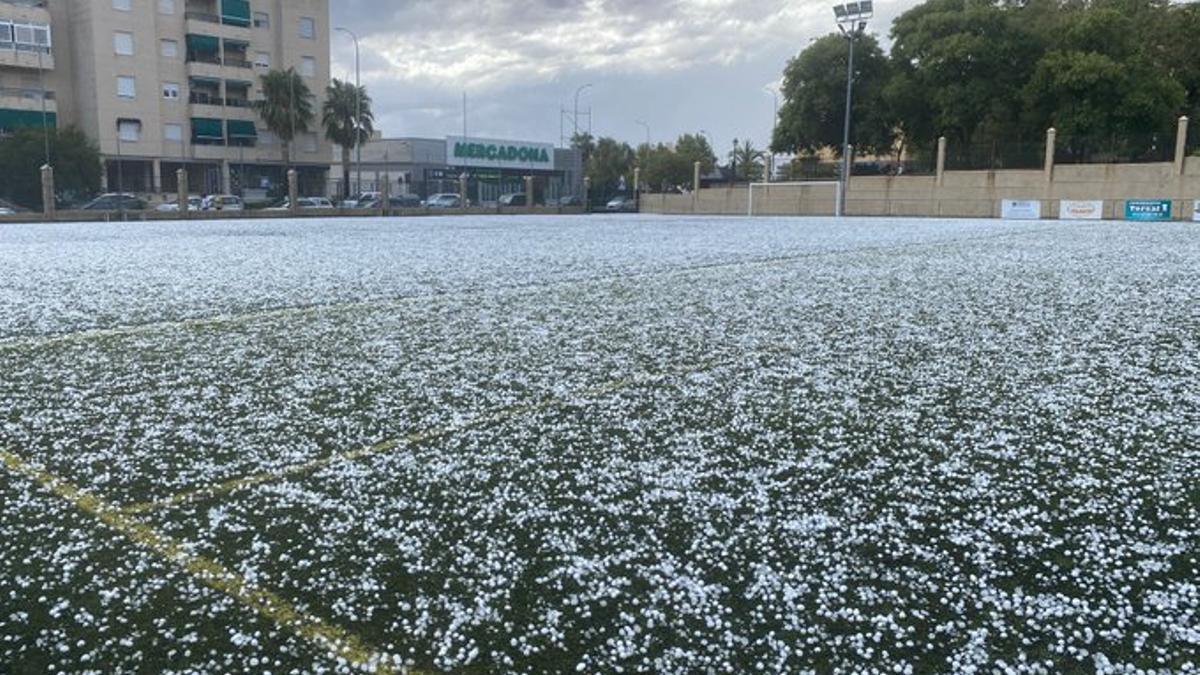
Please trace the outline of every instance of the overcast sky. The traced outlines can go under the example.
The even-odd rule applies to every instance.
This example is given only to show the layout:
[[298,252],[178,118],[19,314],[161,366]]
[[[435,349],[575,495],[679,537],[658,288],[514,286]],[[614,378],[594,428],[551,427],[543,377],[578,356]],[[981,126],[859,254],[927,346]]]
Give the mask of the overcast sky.
[[[786,62],[815,38],[835,29],[830,0],[421,0],[333,0],[333,25],[351,28],[362,37],[362,77],[374,100],[377,124],[388,137],[417,136],[440,138],[463,131],[462,92],[468,93],[468,131],[473,136],[559,142],[561,106],[572,108],[577,87],[592,84],[580,97],[581,107],[593,109],[593,134],[613,136],[634,144],[645,141],[647,122],[653,142],[672,141],[681,133],[705,130],[723,158],[735,138],[751,138],[758,147],[766,147],[771,132],[773,100],[766,88],[779,83]],[[353,79],[353,45],[348,35],[333,34],[333,77]],[[871,31],[886,35],[893,18],[917,0],[879,0]]]

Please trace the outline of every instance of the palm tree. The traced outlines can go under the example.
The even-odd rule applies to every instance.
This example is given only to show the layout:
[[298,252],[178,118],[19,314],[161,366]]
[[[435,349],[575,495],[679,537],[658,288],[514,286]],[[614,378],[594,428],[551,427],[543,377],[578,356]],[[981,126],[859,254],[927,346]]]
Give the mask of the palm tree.
[[292,67],[286,70],[273,70],[261,77],[262,99],[254,102],[254,108],[268,128],[282,142],[285,162],[290,168],[292,160],[291,147],[297,133],[307,133],[314,118],[312,93],[303,79]]
[[739,178],[750,181],[756,181],[761,179],[763,174],[763,161],[766,156],[765,151],[754,148],[752,142],[748,140],[739,145],[736,140],[734,149],[730,154],[730,159],[735,168],[735,181]]
[[343,188],[344,197],[348,198],[350,194],[350,165],[351,149],[369,141],[374,131],[374,118],[371,108],[371,100],[364,88],[358,87],[351,83],[334,79],[328,87],[322,113],[322,124],[327,138],[342,148]]

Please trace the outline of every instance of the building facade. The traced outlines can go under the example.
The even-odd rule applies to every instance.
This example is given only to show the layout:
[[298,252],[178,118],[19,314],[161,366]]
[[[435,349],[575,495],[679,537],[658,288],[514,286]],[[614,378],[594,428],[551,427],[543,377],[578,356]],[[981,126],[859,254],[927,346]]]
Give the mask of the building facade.
[[[574,149],[555,148],[552,144],[530,141],[451,137],[443,139],[412,138],[374,139],[362,147],[361,182],[357,162],[351,161],[349,178],[351,192],[379,190],[384,182],[388,182],[390,194],[415,194],[423,198],[439,193],[459,193],[461,180],[465,175],[468,200],[473,204],[493,204],[504,194],[524,193],[526,176],[534,178],[534,199],[539,203],[552,203],[564,197],[582,195],[583,170],[581,153]],[[334,179],[333,194],[340,194],[341,166],[335,165],[332,171]]]
[[[301,176],[302,190],[319,193],[327,182],[332,149],[316,124],[330,77],[330,0],[0,0],[0,134],[20,126],[40,126],[42,118],[58,126],[76,125],[98,144],[104,162],[103,189],[165,197],[177,192],[176,171],[183,168],[188,173],[190,193],[236,193],[255,201],[285,186],[286,163],[282,143],[267,130],[250,104],[261,97],[260,78],[270,70],[296,68],[314,95],[317,117],[307,133],[298,134],[292,148],[292,165]],[[11,47],[4,42],[6,21],[13,26]],[[44,102],[49,113],[43,118],[40,111]]]

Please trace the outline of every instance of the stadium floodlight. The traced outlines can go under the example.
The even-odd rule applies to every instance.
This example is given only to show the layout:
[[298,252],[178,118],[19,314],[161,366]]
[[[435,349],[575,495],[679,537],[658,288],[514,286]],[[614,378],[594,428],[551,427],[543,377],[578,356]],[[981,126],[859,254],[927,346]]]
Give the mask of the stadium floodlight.
[[835,212],[839,218],[845,214],[845,204],[851,169],[851,147],[850,143],[851,115],[854,75],[854,43],[866,33],[868,19],[873,18],[873,0],[861,0],[832,7],[839,28],[848,41],[849,49],[844,127],[842,168]]

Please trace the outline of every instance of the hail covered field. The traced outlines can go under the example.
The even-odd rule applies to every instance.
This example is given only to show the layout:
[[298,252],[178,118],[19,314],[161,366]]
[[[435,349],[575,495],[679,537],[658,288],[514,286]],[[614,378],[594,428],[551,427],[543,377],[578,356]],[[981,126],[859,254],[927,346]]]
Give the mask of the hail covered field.
[[489,672],[535,673],[1200,672],[1200,231],[1193,225],[696,218],[576,217],[0,226],[0,673]]

